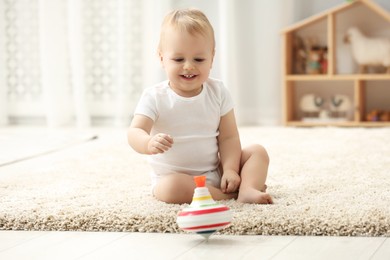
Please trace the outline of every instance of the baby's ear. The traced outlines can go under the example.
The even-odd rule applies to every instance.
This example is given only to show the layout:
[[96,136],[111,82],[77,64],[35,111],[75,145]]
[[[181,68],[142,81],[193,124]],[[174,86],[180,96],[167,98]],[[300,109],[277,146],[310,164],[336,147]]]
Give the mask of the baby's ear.
[[159,51],[158,54],[160,61],[161,65],[163,65],[163,55],[161,51]]
[[214,48],[212,55],[211,67],[209,68],[211,69],[213,65],[215,54],[215,50]]

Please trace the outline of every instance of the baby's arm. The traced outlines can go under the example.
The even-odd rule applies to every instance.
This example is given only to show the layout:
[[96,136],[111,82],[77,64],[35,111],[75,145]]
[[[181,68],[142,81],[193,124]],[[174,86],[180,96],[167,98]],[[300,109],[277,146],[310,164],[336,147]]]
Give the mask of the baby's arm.
[[135,115],[128,130],[128,143],[133,149],[139,153],[144,154],[152,154],[163,153],[171,148],[173,141],[172,137],[167,134],[161,133],[157,134],[153,136],[150,136],[150,132],[153,126],[153,120],[148,117],[141,115]]
[[233,109],[222,117],[219,128],[219,135],[218,139],[221,162],[223,169],[223,174],[221,182],[221,187],[222,191],[227,193],[234,192],[239,188],[240,182],[239,169],[240,171],[241,146],[237,127],[234,114],[234,110]]

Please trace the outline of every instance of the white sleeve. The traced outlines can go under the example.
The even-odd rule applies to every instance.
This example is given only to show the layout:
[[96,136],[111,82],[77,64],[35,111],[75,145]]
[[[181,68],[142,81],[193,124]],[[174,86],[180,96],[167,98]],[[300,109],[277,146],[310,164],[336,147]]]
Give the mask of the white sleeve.
[[138,103],[135,109],[134,115],[142,115],[146,116],[150,118],[154,121],[156,120],[158,116],[156,104],[156,97],[155,93],[152,88],[149,88],[144,90]]
[[220,84],[221,88],[221,116],[224,116],[234,108],[234,103],[231,95],[228,89],[222,83]]

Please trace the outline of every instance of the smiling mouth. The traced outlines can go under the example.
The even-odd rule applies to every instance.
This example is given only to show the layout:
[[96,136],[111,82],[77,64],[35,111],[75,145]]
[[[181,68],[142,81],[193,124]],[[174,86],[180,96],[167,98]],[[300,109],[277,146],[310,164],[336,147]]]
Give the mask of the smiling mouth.
[[196,77],[198,75],[190,74],[184,74],[186,75],[182,75],[180,76],[186,79],[191,79]]

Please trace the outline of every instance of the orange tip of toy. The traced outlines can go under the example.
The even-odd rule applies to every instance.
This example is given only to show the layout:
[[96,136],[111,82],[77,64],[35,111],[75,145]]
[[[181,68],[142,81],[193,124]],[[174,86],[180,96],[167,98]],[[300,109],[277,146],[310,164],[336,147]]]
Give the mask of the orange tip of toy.
[[196,187],[205,187],[206,177],[207,176],[194,176],[194,180],[196,184]]

